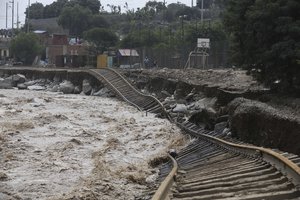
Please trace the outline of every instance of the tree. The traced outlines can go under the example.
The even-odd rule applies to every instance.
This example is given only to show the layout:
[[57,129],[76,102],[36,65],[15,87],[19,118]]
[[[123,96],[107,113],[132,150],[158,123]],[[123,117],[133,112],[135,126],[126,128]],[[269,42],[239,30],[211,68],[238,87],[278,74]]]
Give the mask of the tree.
[[50,5],[46,5],[44,9],[44,18],[47,18],[58,17],[62,11],[65,5],[67,4],[68,0],[58,0],[56,1],[55,1],[51,4]]
[[13,39],[11,43],[11,49],[12,53],[17,60],[21,61],[25,64],[32,64],[33,61],[35,57],[41,53],[43,48],[42,47],[39,43],[39,41],[36,35],[32,33],[20,33],[14,38]]
[[29,9],[29,18],[32,19],[42,19],[44,14],[44,7],[42,3],[35,3],[31,4],[29,8],[26,9],[25,15],[26,13],[26,18],[28,18],[28,9]]
[[248,69],[255,68],[262,71],[260,79],[271,86],[275,81],[279,83],[280,87],[286,91],[296,90],[300,91],[300,66],[298,61],[300,60],[300,17],[298,13],[300,6],[300,2],[296,0],[229,0],[224,22],[227,29],[231,35],[232,41],[233,60],[238,64],[243,65]]
[[247,33],[246,30],[246,26],[249,25],[247,19],[247,12],[249,11],[250,7],[254,5],[255,0],[229,0],[227,3],[227,8],[224,14],[224,24],[227,31],[230,35],[231,39],[231,43],[232,59],[233,63],[237,65],[242,65],[244,64],[246,60],[248,60],[249,56],[246,49],[247,47],[248,46],[244,43],[247,41],[246,38]]
[[93,44],[94,44],[95,49],[95,53],[102,53],[110,47],[115,45],[117,43],[118,39],[118,37],[110,30],[102,28],[94,28],[89,30],[84,33],[84,37],[85,39]]
[[166,15],[165,17],[168,22],[172,22],[177,20],[178,18],[178,16],[176,14],[186,7],[187,7],[186,5],[178,2],[179,3],[173,3],[169,4],[166,11]]
[[145,6],[147,9],[148,10],[154,10],[155,13],[159,13],[166,9],[166,7],[163,2],[152,1],[148,1]]
[[96,29],[96,27],[101,28],[108,28],[110,26],[104,17],[98,14],[99,15],[93,15],[91,18],[91,27],[95,27]]
[[98,14],[101,6],[101,4],[99,0],[70,0],[66,5],[66,6],[73,7],[76,5],[80,5],[80,6],[88,9],[94,14]]
[[83,32],[87,30],[88,30],[90,24],[90,20],[92,16],[92,12],[87,8],[85,8],[79,5],[76,5],[73,7],[66,6],[63,10],[58,20],[58,24],[63,26],[63,28],[65,28],[69,29],[71,35],[73,35],[77,37],[81,37]]

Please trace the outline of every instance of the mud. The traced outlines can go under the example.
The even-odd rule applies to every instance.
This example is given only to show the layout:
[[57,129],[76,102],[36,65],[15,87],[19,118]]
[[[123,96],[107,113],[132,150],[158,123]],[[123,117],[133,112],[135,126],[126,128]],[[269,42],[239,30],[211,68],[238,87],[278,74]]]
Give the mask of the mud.
[[91,96],[77,95],[66,95],[59,93],[53,93],[37,91],[0,90],[0,199],[133,199],[139,196],[153,184],[159,169],[149,164],[156,157],[163,157],[170,148],[181,148],[190,141],[181,134],[179,129],[166,120],[160,119],[149,113],[140,112],[125,103],[111,99]]

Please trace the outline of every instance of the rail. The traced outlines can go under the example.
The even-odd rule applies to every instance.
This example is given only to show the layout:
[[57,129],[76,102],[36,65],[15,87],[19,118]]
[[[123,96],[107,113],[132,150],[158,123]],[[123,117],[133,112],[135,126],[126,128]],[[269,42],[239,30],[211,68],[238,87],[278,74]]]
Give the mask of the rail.
[[[231,142],[226,141],[222,139],[207,135],[196,132],[185,127],[180,123],[177,122],[177,125],[182,129],[189,133],[195,137],[200,138],[203,140],[216,144],[230,151],[236,152],[242,154],[253,157],[259,157],[265,161],[270,163],[272,165],[283,174],[287,176],[292,183],[298,188],[300,189],[300,167],[298,166],[287,158],[278,153],[266,148],[253,146],[236,144]],[[178,170],[178,164],[177,166],[173,166],[172,170],[161,184],[157,190],[157,191],[151,200],[163,200],[168,199],[168,195],[170,191],[171,186],[169,185],[174,183],[169,180],[174,180],[176,173],[173,172]],[[164,195],[158,195],[162,193]]]
[[178,166],[177,162],[173,157],[169,155],[169,157],[172,161],[173,165],[173,167],[171,171],[161,184],[157,191],[155,193],[153,197],[152,196],[152,200],[157,200],[164,199],[168,198],[169,191],[173,184],[178,170]]
[[[98,73],[94,70],[88,70],[89,73],[90,71],[96,73],[99,77],[100,75],[101,79],[105,81],[105,83],[109,85],[123,100],[137,108],[138,110],[142,111],[142,108],[137,105],[134,103],[128,100],[114,85],[109,82],[111,81],[109,81],[102,75]],[[93,73],[90,74],[94,75]]]

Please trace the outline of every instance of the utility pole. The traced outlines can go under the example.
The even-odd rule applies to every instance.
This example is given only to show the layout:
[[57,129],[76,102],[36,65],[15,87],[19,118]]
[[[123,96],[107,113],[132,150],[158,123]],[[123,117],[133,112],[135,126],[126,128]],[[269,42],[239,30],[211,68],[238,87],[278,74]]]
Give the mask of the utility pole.
[[192,9],[193,7],[194,3],[193,5],[193,0],[191,0],[191,5]]
[[17,2],[17,29],[19,29],[19,2]]
[[7,26],[8,20],[8,2],[6,2],[6,29],[8,28],[8,24]]
[[12,31],[14,27],[14,0],[11,1],[12,5]]

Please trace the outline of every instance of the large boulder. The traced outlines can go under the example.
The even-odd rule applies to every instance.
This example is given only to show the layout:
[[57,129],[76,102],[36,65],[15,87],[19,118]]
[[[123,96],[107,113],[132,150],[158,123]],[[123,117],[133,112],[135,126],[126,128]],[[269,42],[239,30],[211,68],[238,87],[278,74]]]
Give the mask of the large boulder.
[[92,90],[92,87],[90,81],[86,79],[84,79],[82,83],[82,92],[87,95],[90,95]]
[[11,76],[13,77],[12,78],[13,82],[18,83],[24,83],[26,81],[26,77],[24,75],[20,74],[16,74]]
[[217,116],[217,112],[212,108],[208,107],[203,109],[197,110],[195,110],[190,113],[189,121],[194,123],[198,125],[205,125],[205,128],[209,130],[213,130],[216,122]]
[[16,74],[11,76],[10,76],[4,79],[1,84],[2,85],[8,86],[9,84],[12,87],[18,87],[16,86],[20,83],[24,83],[26,80],[25,76],[21,74]]
[[80,86],[75,86],[74,90],[74,94],[80,94],[81,92],[82,91]]
[[59,85],[60,89],[60,91],[64,93],[65,94],[72,94],[74,92],[75,86],[69,81],[65,81],[63,82]]
[[29,90],[33,90],[38,91],[47,89],[45,88],[47,87],[36,85],[32,85],[27,87]]
[[269,105],[268,104],[242,98],[238,98],[229,103],[229,124],[233,135],[247,142],[252,143],[256,145],[269,147],[274,148],[278,148],[284,151],[300,154],[300,121],[299,116],[296,116],[288,111],[279,110]]
[[24,83],[19,83],[18,85],[17,83],[17,87],[19,90],[23,90],[27,89],[27,87]]
[[2,79],[4,80],[0,80],[0,89],[12,89],[13,88],[12,84],[12,80],[10,79]]
[[98,91],[93,93],[94,96],[96,96],[109,97],[110,96],[110,92],[109,89],[108,89],[105,87],[103,88]]
[[27,87],[30,86],[37,84],[36,83],[36,81],[34,80],[30,81],[28,81],[24,83]]
[[210,108],[214,107],[217,101],[217,98],[205,98],[201,99],[196,102],[195,103],[195,109],[198,110],[204,109],[206,108]]
[[176,113],[187,113],[187,109],[188,110],[186,105],[182,104],[177,104],[176,107],[174,107],[172,111]]

